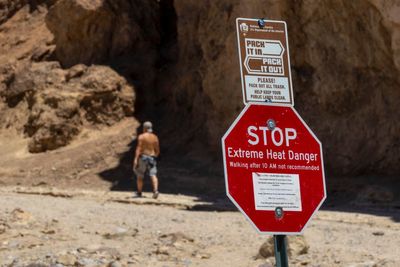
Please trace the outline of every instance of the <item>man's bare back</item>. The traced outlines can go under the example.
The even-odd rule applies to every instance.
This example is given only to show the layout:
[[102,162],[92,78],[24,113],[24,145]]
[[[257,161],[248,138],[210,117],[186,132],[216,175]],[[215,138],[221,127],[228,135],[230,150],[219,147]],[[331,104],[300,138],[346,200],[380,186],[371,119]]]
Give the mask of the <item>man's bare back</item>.
[[138,138],[138,144],[136,154],[139,155],[145,154],[143,155],[153,156],[157,157],[159,155],[160,151],[159,146],[159,142],[158,137],[154,134],[149,132],[145,132],[145,133],[140,134]]

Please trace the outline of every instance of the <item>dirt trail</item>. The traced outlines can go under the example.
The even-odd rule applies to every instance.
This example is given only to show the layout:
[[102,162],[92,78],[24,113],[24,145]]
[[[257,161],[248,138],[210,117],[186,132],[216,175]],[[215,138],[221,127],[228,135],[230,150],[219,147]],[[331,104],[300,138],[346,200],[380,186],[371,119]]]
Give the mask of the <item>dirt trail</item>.
[[[43,264],[43,266],[137,266],[240,266],[263,267],[272,266],[273,258],[255,258],[261,245],[267,240],[268,236],[259,235],[239,212],[231,211],[220,212],[210,211],[197,211],[196,205],[213,205],[190,196],[162,194],[158,200],[151,199],[149,192],[144,199],[133,199],[129,193],[82,190],[67,191],[46,188],[12,187],[2,187],[0,202],[0,266],[25,266],[29,263]],[[320,211],[303,234],[309,246],[307,254],[290,256],[290,266],[400,266],[400,247],[400,224],[394,220],[399,213],[391,217],[342,212]]]

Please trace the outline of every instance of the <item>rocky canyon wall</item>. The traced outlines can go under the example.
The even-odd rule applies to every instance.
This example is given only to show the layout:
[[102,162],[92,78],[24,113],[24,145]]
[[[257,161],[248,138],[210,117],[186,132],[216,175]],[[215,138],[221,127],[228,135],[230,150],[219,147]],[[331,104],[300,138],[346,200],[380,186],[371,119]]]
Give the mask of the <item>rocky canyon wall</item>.
[[24,1],[2,0],[0,4],[0,111],[0,128],[13,129],[30,139],[30,151],[38,152],[66,145],[85,127],[96,125],[110,125],[126,116],[136,116],[156,120],[167,150],[172,153],[179,148],[187,153],[191,150],[205,151],[217,160],[220,156],[220,138],[243,108],[234,22],[237,17],[267,18],[287,21],[288,26],[295,100],[295,107],[321,140],[324,146],[325,162],[329,172],[337,174],[362,174],[369,173],[400,174],[400,168],[400,17],[400,1],[356,0],[319,1],[305,0],[200,1],[188,0],[90,0]]
[[[184,79],[177,79],[175,92],[176,106],[180,107],[191,99],[193,114],[200,114],[204,124],[196,122],[197,127],[206,127],[211,146],[219,154],[219,139],[243,107],[242,101],[234,21],[236,17],[261,17],[286,20],[288,25],[295,99],[295,107],[321,140],[324,147],[326,165],[331,173],[387,173],[396,174],[400,173],[400,122],[400,111],[398,107],[400,100],[399,59],[400,5],[399,1],[283,1],[191,1],[175,0],[175,6],[178,18],[178,31],[179,59],[176,75]],[[180,100],[184,95],[187,100]]]

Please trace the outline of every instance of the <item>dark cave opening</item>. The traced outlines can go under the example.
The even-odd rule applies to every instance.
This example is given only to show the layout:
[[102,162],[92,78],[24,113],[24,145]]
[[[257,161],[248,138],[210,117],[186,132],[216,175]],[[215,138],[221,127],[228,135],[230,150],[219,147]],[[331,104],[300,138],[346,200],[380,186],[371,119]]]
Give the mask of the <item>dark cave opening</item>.
[[160,33],[159,60],[157,65],[159,69],[166,65],[177,62],[178,58],[178,49],[177,40],[178,36],[177,21],[177,15],[175,9],[173,0],[160,0]]
[[168,101],[172,101],[171,88],[169,73],[174,69],[177,62],[179,53],[178,48],[178,40],[177,17],[173,0],[159,0],[158,25],[159,42],[155,48],[156,58],[151,67],[152,74],[150,74],[152,81],[145,81],[150,78],[139,71],[129,76],[135,86],[137,96],[135,106],[135,117],[141,120],[153,120],[161,123],[163,115],[170,112],[166,110],[170,106]]

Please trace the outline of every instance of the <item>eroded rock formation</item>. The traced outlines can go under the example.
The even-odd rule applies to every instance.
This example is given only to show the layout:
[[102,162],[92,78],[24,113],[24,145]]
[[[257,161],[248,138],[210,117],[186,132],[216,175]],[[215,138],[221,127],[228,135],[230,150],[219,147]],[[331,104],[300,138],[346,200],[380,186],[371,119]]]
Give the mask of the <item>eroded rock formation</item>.
[[47,29],[44,19],[47,14],[47,6],[39,6],[32,11],[32,6],[28,5],[23,7],[9,20],[1,26],[2,52],[0,70],[2,74],[0,80],[1,111],[0,120],[0,127],[4,129],[13,129],[29,138],[29,152],[41,152],[58,148],[66,145],[85,128],[96,127],[102,125],[111,125],[121,120],[125,117],[133,115],[135,95],[133,86],[127,83],[126,79],[107,66],[87,65],[80,64],[78,59],[74,65],[67,69],[63,69],[59,61],[51,61],[58,58],[54,53],[56,47],[53,43],[53,36]]
[[125,80],[109,67],[76,65],[68,70],[61,69],[58,62],[41,62],[28,65],[15,73],[8,87],[2,94],[7,104],[2,117],[3,126],[18,126],[30,139],[29,152],[41,152],[58,148],[67,145],[81,130],[85,126],[92,125],[111,125],[125,117],[133,115],[134,97],[133,89]]
[[[220,155],[220,138],[243,107],[242,101],[234,22],[236,17],[262,17],[287,20],[296,108],[323,142],[326,164],[330,172],[341,174],[348,173],[376,173],[395,174],[400,172],[400,108],[400,11],[399,1],[356,0],[324,1],[255,1],[133,0],[127,1],[87,0],[28,1],[0,1],[0,7],[4,7],[0,13],[0,58],[1,128],[14,127],[31,138],[30,151],[41,151],[65,145],[76,135],[82,125],[109,124],[132,114],[135,88],[139,110],[159,119],[164,139],[169,141],[170,152],[179,147],[186,149],[202,148]],[[176,129],[185,129],[185,133],[176,138]],[[106,67],[86,67],[92,64],[108,65],[114,70]],[[25,113],[12,112],[23,108]]]

